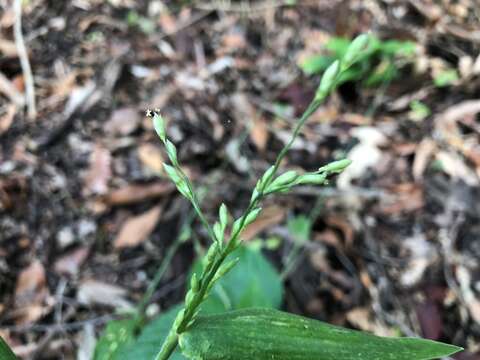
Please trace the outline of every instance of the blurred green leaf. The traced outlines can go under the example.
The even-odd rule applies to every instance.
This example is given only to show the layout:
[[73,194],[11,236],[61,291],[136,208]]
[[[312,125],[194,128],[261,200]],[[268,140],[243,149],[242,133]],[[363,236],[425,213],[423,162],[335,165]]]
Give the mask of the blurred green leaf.
[[335,58],[331,56],[320,55],[316,55],[311,57],[306,58],[300,65],[300,67],[305,74],[310,75],[325,71],[328,67],[335,59]]
[[365,80],[364,83],[365,86],[370,87],[375,86],[392,81],[394,79],[398,76],[398,71],[396,66],[390,60],[384,59],[373,71]]
[[312,222],[309,218],[304,215],[299,215],[288,220],[287,225],[288,230],[293,237],[300,243],[304,243],[310,239]]
[[[383,41],[370,35],[368,46],[359,56],[356,63],[341,74],[337,84],[365,79],[362,85],[371,87],[390,82],[399,76],[399,69],[394,60],[399,56],[406,57],[412,56],[415,52],[416,44],[410,41],[388,40]],[[308,75],[323,73],[333,61],[340,59],[344,56],[351,43],[349,39],[334,37],[328,41],[325,47],[330,53],[329,55],[324,54],[312,56],[304,60],[300,66],[304,73]]]
[[8,345],[0,335],[0,359],[3,360],[17,360],[17,358],[13,352]]
[[367,333],[338,327],[310,319],[272,309],[247,309],[218,315],[200,316],[188,330],[180,335],[179,343],[183,353],[191,359],[228,360],[272,360],[303,360],[307,359],[324,360],[340,359],[345,360],[428,360],[450,355],[463,349],[455,346],[418,338],[392,338],[380,337]]
[[434,79],[434,85],[438,87],[445,87],[450,85],[457,81],[458,81],[459,77],[457,71],[454,69],[449,69],[439,73]]
[[[227,257],[227,261],[238,257],[240,262],[227,274],[219,280],[217,284],[212,288],[211,294],[203,304],[202,309],[207,306],[212,302],[216,303],[221,302],[225,305],[226,310],[238,309],[257,306],[278,308],[281,304],[283,295],[283,288],[281,278],[276,270],[262,254],[259,249],[242,246],[231,255]],[[193,267],[193,271],[200,275],[201,268],[201,264],[198,260]]]
[[409,116],[412,120],[419,121],[423,120],[431,114],[431,111],[429,107],[420,101],[416,100],[415,100],[410,103],[410,107],[411,111],[410,110]]
[[415,53],[416,45],[414,42],[409,41],[387,40],[382,42],[379,49],[382,52],[386,55],[399,56],[397,55],[404,56],[410,56]]
[[[152,359],[154,358],[167,335],[172,325],[179,310],[182,308],[183,304],[179,304],[172,307],[168,310],[160,315],[143,328],[142,333],[134,340],[115,353],[115,357],[111,360]],[[173,360],[182,360],[186,359],[177,348],[170,358]]]
[[133,341],[134,337],[134,330],[137,322],[133,319],[127,319],[123,320],[117,320],[109,322],[106,327],[101,336],[98,340],[95,349],[94,360],[110,360],[117,359],[117,354],[121,353],[126,345]]

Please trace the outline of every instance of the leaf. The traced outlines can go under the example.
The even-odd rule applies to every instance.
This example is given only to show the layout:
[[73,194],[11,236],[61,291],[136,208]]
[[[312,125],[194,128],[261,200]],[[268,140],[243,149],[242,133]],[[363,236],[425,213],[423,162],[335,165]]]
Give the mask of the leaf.
[[0,335],[0,359],[3,360],[17,360],[17,358],[13,352],[8,345]]
[[159,205],[137,216],[128,219],[123,225],[119,233],[113,243],[115,248],[120,249],[120,248],[133,247],[138,245],[148,238],[154,229],[159,219],[162,209]]
[[[153,359],[159,350],[171,327],[179,310],[183,307],[183,304],[179,304],[174,306],[164,313],[159,316],[145,327],[139,336],[135,341],[125,345],[120,350],[116,352],[112,360],[148,359]],[[185,358],[178,349],[176,350],[169,359],[174,360],[184,360]]]
[[116,355],[123,347],[134,339],[134,330],[137,322],[133,319],[126,319],[124,320],[117,320],[109,322],[98,341],[95,350],[94,360],[111,360],[116,359]]
[[176,188],[169,182],[162,182],[164,181],[150,184],[131,184],[115,190],[110,191],[101,201],[110,206],[127,205],[141,202],[149,199],[158,198],[170,193]]
[[133,306],[129,301],[125,299],[127,292],[124,288],[108,283],[90,279],[82,281],[78,287],[77,295],[77,299],[81,304],[90,305],[96,304],[118,308],[127,311],[131,310]]
[[161,151],[158,147],[150,143],[146,143],[139,146],[137,151],[138,157],[145,169],[149,172],[156,174],[164,174],[163,167],[164,158]]
[[435,76],[434,81],[434,85],[437,87],[445,87],[450,85],[458,81],[459,77],[459,76],[456,69],[449,69],[441,72],[437,75]]
[[112,135],[126,136],[134,132],[138,127],[140,123],[141,119],[136,109],[132,107],[125,107],[114,111],[110,118],[104,125],[104,130],[107,134]]
[[394,55],[410,56],[414,54],[416,46],[415,42],[408,41],[388,40],[383,42],[382,43],[380,49],[383,53],[387,55],[391,55],[396,56]]
[[34,260],[29,266],[21,271],[16,282],[15,295],[16,321],[19,324],[25,324],[34,322],[46,314],[51,306],[48,302],[50,295],[47,285],[45,268],[40,261]]
[[188,330],[180,335],[179,342],[183,353],[191,359],[226,360],[272,360],[302,360],[306,359],[325,360],[337,359],[348,360],[428,360],[450,355],[463,349],[456,346],[415,338],[393,338],[379,337],[368,333],[341,328],[314,320],[272,309],[247,309],[218,315],[200,316]]
[[[268,307],[277,308],[281,305],[283,294],[283,288],[280,276],[276,270],[262,254],[259,250],[243,246],[228,257],[225,262],[239,257],[237,265],[227,274],[219,280],[202,306],[202,310],[209,308],[215,308],[216,304],[223,304],[223,310],[229,310],[253,307]],[[200,260],[194,264],[193,271],[200,276],[201,268]]]
[[305,74],[310,75],[316,74],[325,71],[328,67],[335,60],[332,56],[319,55],[315,55],[317,56],[312,56],[305,59],[300,65],[300,67]]
[[310,239],[311,230],[312,224],[311,220],[307,217],[303,215],[300,215],[293,218],[290,218],[287,223],[287,228],[291,235],[295,237],[295,239],[301,243],[304,243]]
[[87,195],[92,194],[99,194],[101,195],[107,193],[108,189],[108,184],[112,174],[111,171],[111,162],[112,160],[110,151],[101,145],[97,144],[90,156],[90,163],[88,171],[85,178],[85,192]]

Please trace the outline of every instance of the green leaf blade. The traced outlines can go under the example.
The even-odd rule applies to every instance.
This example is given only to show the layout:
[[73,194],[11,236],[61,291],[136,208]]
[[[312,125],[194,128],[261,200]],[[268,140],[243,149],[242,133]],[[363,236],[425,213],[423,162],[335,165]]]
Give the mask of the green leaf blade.
[[340,359],[345,360],[428,360],[450,355],[462,349],[455,346],[427,340],[412,338],[385,338],[353,330],[345,329],[295,315],[271,309],[246,309],[223,314],[199,317],[187,331],[180,336],[180,344],[183,354],[191,359],[226,360],[245,360],[249,359],[266,360],[303,360],[307,359],[324,360]]
[[109,322],[98,341],[95,348],[94,360],[110,360],[117,359],[118,354],[122,352],[122,349],[132,341],[134,337],[133,333],[136,325],[135,319],[125,319],[123,320],[117,320]]
[[0,337],[0,359],[3,360],[17,360],[17,358],[11,349],[1,336]]

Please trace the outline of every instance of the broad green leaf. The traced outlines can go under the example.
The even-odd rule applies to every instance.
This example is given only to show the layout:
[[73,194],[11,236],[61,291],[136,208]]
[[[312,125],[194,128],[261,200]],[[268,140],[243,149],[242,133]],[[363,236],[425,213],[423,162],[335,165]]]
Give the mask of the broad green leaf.
[[117,354],[129,343],[134,339],[135,319],[126,319],[124,320],[117,320],[109,322],[98,341],[95,348],[94,360],[112,360],[117,358]]
[[312,226],[311,221],[309,218],[303,215],[299,215],[288,220],[287,225],[288,230],[293,237],[300,243],[304,243],[310,239],[311,227]]
[[17,360],[17,358],[13,352],[8,345],[0,335],[0,359],[3,360]]
[[188,358],[196,360],[206,359],[211,360],[304,360],[308,359],[323,360],[341,359],[346,360],[428,360],[450,355],[463,349],[452,345],[416,338],[392,338],[380,337],[367,333],[346,329],[272,309],[247,309],[222,314],[199,317],[187,331],[181,334],[179,340],[182,351]]
[[349,39],[337,37],[334,37],[327,42],[326,47],[328,50],[335,54],[336,58],[340,58],[344,56],[347,51],[349,46],[350,46],[351,42]]
[[[114,360],[132,360],[130,359],[148,360],[153,359],[159,350],[171,327],[179,310],[182,308],[183,304],[179,304],[174,306],[164,313],[163,313],[147,325],[144,328],[136,340],[130,343],[115,354]],[[185,358],[177,349],[170,358],[172,360],[185,360]]]
[[[225,310],[232,310],[251,307],[268,307],[277,308],[281,305],[283,294],[283,288],[281,278],[276,270],[262,254],[259,249],[243,246],[228,257],[226,261],[239,258],[237,265],[227,274],[219,280],[212,290],[210,295],[202,306],[202,310],[208,306],[212,307],[211,303],[222,303]],[[193,271],[200,275],[201,269],[201,264],[199,261],[194,264]]]
[[416,44],[414,42],[408,41],[388,40],[381,43],[380,50],[386,55],[391,55],[395,56],[396,55],[409,56],[415,53]]
[[305,74],[311,75],[325,71],[328,67],[335,59],[330,56],[321,55],[312,56],[307,58],[300,63],[300,67]]

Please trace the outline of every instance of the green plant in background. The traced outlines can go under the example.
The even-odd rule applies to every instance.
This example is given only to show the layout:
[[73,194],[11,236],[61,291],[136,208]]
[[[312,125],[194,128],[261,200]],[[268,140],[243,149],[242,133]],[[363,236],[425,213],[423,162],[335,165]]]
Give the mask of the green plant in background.
[[[370,35],[369,46],[359,56],[355,64],[341,74],[338,81],[338,85],[348,81],[361,81],[362,86],[372,87],[387,83],[399,77],[399,67],[397,63],[400,60],[407,60],[415,53],[415,43],[408,41],[388,40],[382,41]],[[335,61],[343,58],[351,45],[352,41],[344,38],[335,37],[327,42],[326,48],[331,53],[327,55],[315,55],[304,60],[300,65],[301,69],[308,75],[322,73]]]
[[127,15],[126,19],[128,26],[133,27],[137,27],[144,33],[148,35],[148,34],[152,34],[155,30],[155,22],[150,19],[146,17],[142,16],[137,12],[134,10],[130,10]]
[[459,80],[459,76],[457,70],[451,68],[447,68],[436,75],[433,80],[435,86],[438,87],[446,87],[451,85],[455,83]]
[[415,100],[410,103],[410,107],[409,118],[415,121],[420,121],[426,118],[431,115],[431,111],[429,107],[422,102],[417,100]]

